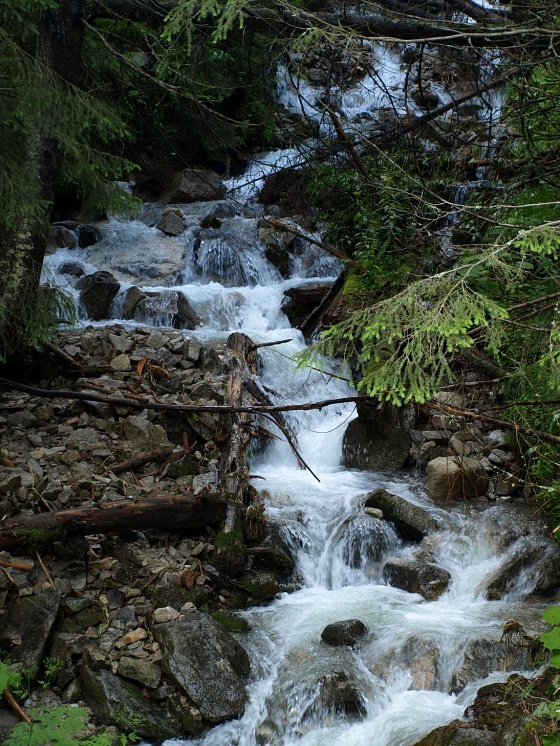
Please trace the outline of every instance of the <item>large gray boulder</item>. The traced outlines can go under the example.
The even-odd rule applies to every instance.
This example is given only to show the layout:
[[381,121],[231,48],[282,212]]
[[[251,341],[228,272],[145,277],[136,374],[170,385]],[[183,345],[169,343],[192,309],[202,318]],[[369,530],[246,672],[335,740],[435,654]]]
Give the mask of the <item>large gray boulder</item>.
[[395,559],[387,562],[384,568],[384,577],[391,586],[410,592],[419,594],[429,601],[435,600],[446,591],[451,577],[448,571],[430,563],[425,563],[402,559]]
[[398,532],[404,539],[414,541],[421,541],[425,536],[442,528],[441,522],[435,518],[425,509],[411,503],[402,497],[393,494],[384,489],[378,489],[366,496],[365,507],[372,507],[382,511],[384,518],[394,523]]
[[522,572],[523,572],[530,591],[538,593],[545,593],[560,586],[560,547],[554,539],[544,536],[532,537],[519,540],[508,554],[496,572],[488,585],[486,594],[488,599],[493,600],[500,599],[514,588]]
[[211,723],[218,723],[242,715],[247,699],[247,692],[241,677],[249,673],[250,663],[246,652],[236,640],[217,622],[204,612],[193,612],[185,618],[167,624],[153,625],[152,631],[161,648],[163,668],[182,690],[194,703],[204,717]]
[[104,271],[99,271],[82,277],[76,282],[76,288],[80,290],[79,300],[82,307],[85,311],[88,318],[96,321],[108,318],[109,311],[112,303],[120,288],[120,284],[110,272]]
[[415,424],[415,412],[412,406],[398,408],[388,404],[374,406],[370,404],[358,404],[358,418],[349,423],[344,436],[342,449],[343,465],[350,468],[378,471],[399,469],[404,466],[409,455],[411,442],[410,433]]
[[16,668],[24,668],[33,678],[37,675],[45,655],[46,647],[58,616],[60,604],[60,597],[55,591],[47,590],[36,595],[21,597],[7,607],[6,611],[0,618],[0,639],[1,647],[6,651],[11,663]]
[[159,705],[144,696],[139,688],[130,682],[126,681],[106,670],[95,671],[84,665],[81,677],[81,696],[92,711],[97,722],[104,725],[113,725],[125,730],[132,730],[139,736],[156,743],[179,736],[179,732]]
[[448,457],[443,456],[434,459],[427,464],[428,495],[437,503],[445,503],[451,500],[458,500],[473,499],[483,496],[488,488],[489,478],[482,464],[476,459],[472,458]]
[[224,198],[227,190],[220,177],[213,170],[193,167],[185,169],[176,175],[167,191],[160,201],[167,202],[187,203],[219,200]]
[[534,668],[537,656],[541,649],[537,642],[536,638],[530,638],[519,624],[515,622],[508,622],[504,627],[503,633],[499,640],[481,639],[472,641],[466,649],[462,663],[452,676],[451,685],[451,693],[457,693],[463,690],[468,683],[484,678],[492,672],[497,670],[509,672],[530,670]]

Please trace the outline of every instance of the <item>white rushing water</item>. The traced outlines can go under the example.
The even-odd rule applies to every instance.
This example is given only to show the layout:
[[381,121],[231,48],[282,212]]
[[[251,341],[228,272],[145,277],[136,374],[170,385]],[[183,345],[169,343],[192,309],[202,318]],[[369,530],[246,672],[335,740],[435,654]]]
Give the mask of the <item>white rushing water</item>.
[[[341,444],[346,424],[356,415],[352,404],[292,414],[291,419],[303,457],[320,481],[298,467],[288,444],[280,438],[251,461],[255,487],[263,491],[267,516],[291,547],[297,562],[298,591],[282,594],[272,603],[243,612],[252,630],[240,640],[251,656],[250,701],[242,718],[216,727],[200,739],[175,741],[173,746],[317,746],[321,745],[406,746],[433,728],[461,717],[477,691],[474,683],[458,694],[451,693],[451,679],[473,639],[499,639],[504,622],[514,617],[531,628],[540,611],[521,602],[527,587],[520,584],[504,601],[487,601],[483,591],[505,556],[497,506],[482,513],[444,512],[429,501],[419,475],[370,473],[341,468]],[[72,287],[71,276],[57,273],[70,259],[89,272],[108,262],[112,271],[125,278],[141,246],[149,247],[153,237],[156,260],[161,260],[161,244],[167,242],[173,256],[179,253],[184,263],[181,273],[171,272],[164,286],[148,271],[146,291],[173,290],[183,292],[202,320],[194,335],[202,339],[222,339],[241,328],[257,342],[291,339],[288,344],[261,349],[261,381],[279,402],[292,403],[329,399],[353,394],[347,383],[328,375],[330,364],[325,362],[325,371],[295,370],[291,357],[305,346],[301,334],[290,326],[280,307],[287,288],[326,278],[337,270],[331,258],[292,256],[290,279],[283,279],[266,259],[256,231],[256,220],[236,216],[223,221],[223,231],[213,236],[208,258],[196,251],[192,235],[165,239],[140,220],[126,225],[114,219],[100,226],[105,236],[101,243],[82,252],[62,250],[48,258],[47,266],[57,281]],[[434,513],[446,527],[430,548],[435,562],[451,573],[449,590],[435,602],[390,586],[383,580],[382,569],[387,558],[412,556],[413,547],[402,542],[390,524],[363,513],[364,495],[380,486]],[[321,682],[330,676],[345,676],[359,692],[360,707],[348,715],[321,703]],[[328,623],[359,618],[369,630],[357,648],[334,648],[321,642],[321,632]],[[243,275],[244,285],[228,285],[232,246]],[[431,675],[423,678],[411,649],[424,650]],[[188,219],[210,212],[214,205],[181,206]],[[117,319],[123,304],[118,298],[113,307]],[[124,278],[121,293],[132,284]]]
[[[267,517],[290,546],[296,560],[299,590],[282,594],[270,604],[243,612],[252,630],[240,639],[252,659],[249,703],[242,718],[217,726],[199,739],[168,742],[172,746],[410,746],[435,727],[461,717],[481,682],[473,682],[458,694],[451,693],[451,681],[471,640],[500,638],[503,624],[513,617],[533,630],[541,611],[522,602],[531,582],[526,576],[502,601],[486,601],[485,588],[508,553],[501,538],[499,507],[470,514],[463,505],[448,513],[430,503],[419,474],[375,474],[341,467],[341,443],[347,423],[356,415],[352,404],[290,415],[303,457],[320,480],[299,468],[287,443],[280,438],[251,460],[255,487],[263,492]],[[228,182],[232,202],[180,205],[188,229],[178,237],[165,236],[154,227],[164,206],[146,206],[138,221],[113,219],[101,225],[103,241],[81,252],[61,250],[47,258],[44,271],[78,298],[69,263],[89,273],[99,268],[111,271],[122,285],[113,307],[113,318],[120,319],[125,291],[134,284],[149,292],[182,292],[201,320],[193,334],[201,340],[222,340],[240,328],[257,343],[291,339],[290,343],[261,349],[261,382],[282,403],[306,402],[352,395],[348,384],[324,372],[295,369],[291,357],[305,346],[300,332],[291,327],[281,308],[288,287],[333,279],[339,271],[335,261],[311,244],[300,241],[291,251],[289,276],[286,280],[267,259],[258,232],[258,218],[243,217],[242,203],[256,195],[266,175],[280,166],[299,164],[302,151],[287,150],[256,157],[243,176]],[[380,486],[436,514],[445,527],[430,547],[434,561],[452,574],[448,591],[432,602],[385,584],[382,571],[386,559],[412,556],[413,547],[402,542],[390,524],[363,513],[364,495]],[[400,93],[406,71],[390,48],[374,48],[375,66],[353,89],[336,91],[339,108],[347,120],[385,107],[399,115],[416,107]],[[290,111],[305,112],[328,129],[316,90],[302,79],[296,83],[281,69],[277,97]],[[330,677],[345,676],[359,692],[359,708],[346,714],[321,703],[321,682]],[[356,648],[334,648],[321,642],[321,632],[328,623],[359,618],[369,630]],[[200,220],[216,209],[222,210],[219,229],[201,229]],[[418,659],[410,650],[423,650],[424,670],[418,670]],[[170,323],[166,315],[150,319],[154,325]],[[440,89],[442,103],[448,94]]]

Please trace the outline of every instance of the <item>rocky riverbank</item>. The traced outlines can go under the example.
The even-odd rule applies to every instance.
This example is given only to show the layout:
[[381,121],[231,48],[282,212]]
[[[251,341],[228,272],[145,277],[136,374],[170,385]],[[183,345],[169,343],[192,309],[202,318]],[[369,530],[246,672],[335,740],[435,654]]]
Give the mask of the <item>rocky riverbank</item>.
[[[0,507],[5,522],[18,516],[66,512],[68,523],[55,535],[37,530],[0,555],[0,643],[7,659],[33,683],[25,706],[83,702],[91,709],[91,728],[109,726],[114,734],[131,731],[155,743],[174,736],[193,736],[220,722],[240,716],[247,701],[246,681],[251,664],[242,644],[246,623],[235,611],[271,600],[280,590],[294,588],[294,561],[274,524],[266,528],[257,493],[229,527],[224,529],[227,504],[218,498],[212,513],[197,521],[180,521],[185,500],[195,498],[201,506],[221,488],[221,463],[232,426],[230,416],[205,412],[197,415],[143,408],[143,403],[220,405],[227,401],[232,357],[223,345],[202,345],[191,332],[115,326],[64,333],[43,360],[45,373],[37,375],[38,387],[90,397],[52,396],[3,388],[1,403]],[[411,558],[385,561],[383,572],[385,583],[433,601],[446,591],[449,575],[433,558],[448,522],[385,490],[376,490],[361,499],[373,558],[383,559],[384,524],[389,520],[401,538],[414,548]],[[503,529],[504,514],[485,510],[508,497],[508,526],[503,541],[512,549],[487,589],[487,598],[501,599],[525,572],[533,578],[532,591],[547,595],[560,585],[560,550],[525,508],[521,487],[513,498],[484,492],[470,503],[488,516],[483,530]],[[456,443],[475,443],[480,460],[499,451],[500,462],[510,463],[508,447],[495,431],[441,418],[434,410],[425,426],[409,417],[402,439],[403,464],[410,463],[410,451],[424,467],[420,453],[456,463]],[[528,670],[538,663],[538,647],[517,624],[505,629],[501,640],[474,640],[453,676],[454,692],[496,670]],[[113,506],[140,506],[149,499],[177,505],[176,526],[150,518],[143,526],[122,524],[116,532],[89,531],[72,525],[72,511],[88,507],[102,515]],[[358,682],[337,679],[336,672],[321,679],[322,702],[346,718],[365,714]],[[412,671],[412,689],[436,689],[438,653],[420,640],[408,642],[406,665]],[[460,723],[422,743],[503,743],[491,735],[476,737]],[[355,638],[324,632],[325,645],[360,645]],[[0,727],[6,736],[17,720],[3,708]],[[378,419],[373,418],[362,451],[381,429]],[[380,661],[374,673],[384,679],[393,663]],[[440,504],[456,499],[451,483]],[[363,635],[368,632],[359,620],[352,620]],[[261,726],[261,741],[268,744],[266,727]],[[519,717],[520,733],[529,720]],[[482,731],[502,728],[481,724]]]

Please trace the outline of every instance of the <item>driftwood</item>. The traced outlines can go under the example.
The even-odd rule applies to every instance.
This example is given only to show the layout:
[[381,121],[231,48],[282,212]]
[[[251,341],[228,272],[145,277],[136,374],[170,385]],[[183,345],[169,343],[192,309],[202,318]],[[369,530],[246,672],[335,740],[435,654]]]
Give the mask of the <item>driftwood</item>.
[[[249,471],[246,456],[250,439],[250,427],[249,412],[242,411],[233,416],[231,432],[226,448],[222,456],[220,467],[222,490],[236,502],[242,505],[249,481]],[[245,334],[237,332],[230,335],[227,341],[227,347],[231,357],[231,372],[227,389],[227,400],[231,408],[243,407],[244,401],[243,379],[248,374],[256,374],[256,352],[252,340]]]
[[28,515],[20,515],[8,518],[0,522],[0,550],[11,550],[18,547],[29,547],[77,536],[154,528],[164,530],[188,529],[195,530],[223,520],[226,514],[226,500],[218,493],[209,493],[200,498],[195,497],[191,492],[178,495],[147,497],[137,500],[124,500],[115,502],[91,504],[75,508]]
[[130,470],[159,459],[163,459],[169,456],[173,453],[173,447],[168,446],[148,453],[141,453],[136,456],[116,464],[111,465],[107,468],[114,474],[116,474]]

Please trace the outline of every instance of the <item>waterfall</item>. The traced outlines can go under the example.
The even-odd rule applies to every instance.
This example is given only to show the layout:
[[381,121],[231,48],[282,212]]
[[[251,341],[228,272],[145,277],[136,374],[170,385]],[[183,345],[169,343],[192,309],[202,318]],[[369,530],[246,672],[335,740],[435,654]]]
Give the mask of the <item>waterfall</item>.
[[[168,746],[388,746],[410,746],[435,727],[462,717],[466,706],[473,701],[479,681],[473,681],[457,693],[453,678],[470,643],[478,639],[499,640],[505,622],[514,617],[533,630],[541,610],[522,601],[531,580],[524,576],[504,600],[490,601],[484,596],[490,580],[509,551],[492,521],[461,506],[447,515],[446,530],[439,532],[432,548],[434,561],[450,573],[449,589],[435,602],[388,585],[382,571],[387,559],[410,559],[413,547],[400,539],[391,524],[364,512],[365,494],[381,487],[439,516],[443,512],[428,499],[420,475],[373,473],[343,468],[340,464],[344,428],[355,415],[352,403],[289,415],[303,456],[320,480],[299,469],[289,445],[279,438],[251,459],[256,488],[263,491],[266,515],[292,550],[297,565],[298,591],[280,594],[271,604],[242,611],[252,630],[240,639],[251,657],[250,701],[241,719],[216,726],[201,738],[168,742]],[[296,150],[274,152],[253,161],[244,175],[227,183],[234,202],[180,205],[187,229],[178,237],[165,236],[154,228],[163,206],[146,206],[140,219],[129,222],[114,218],[102,225],[103,241],[79,254],[62,249],[46,259],[46,271],[75,294],[72,277],[63,268],[71,260],[85,272],[108,268],[121,283],[121,292],[113,305],[112,318],[122,321],[123,293],[135,283],[145,292],[172,291],[183,294],[200,320],[193,334],[201,340],[221,340],[240,328],[257,343],[291,339],[281,346],[260,349],[261,380],[276,403],[297,403],[352,395],[348,383],[328,376],[330,362],[324,361],[325,372],[296,369],[291,358],[305,347],[301,333],[292,327],[282,309],[286,289],[334,278],[339,268],[309,243],[299,256],[290,256],[288,272],[283,275],[268,260],[258,234],[258,217],[245,217],[243,201],[254,196],[265,175],[273,168],[299,163]],[[408,104],[389,95],[404,74],[390,48],[376,48],[389,67],[383,101],[370,73],[354,91],[338,91],[340,107],[349,117],[388,105],[399,115]],[[326,624],[358,618],[368,630],[356,647],[331,647],[320,640]],[[284,76],[278,96],[288,108],[309,107],[311,116],[319,117],[314,91],[308,83],[297,93]],[[339,706],[324,693],[343,684],[353,695]],[[200,222],[218,209],[224,215],[218,227],[202,228]],[[463,205],[467,187],[459,188],[453,201]],[[494,672],[490,680],[505,679],[506,673]],[[370,101],[374,87],[378,99]]]

